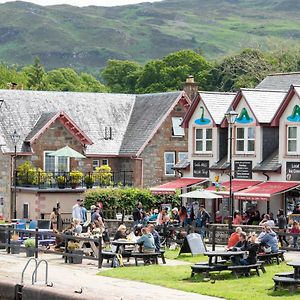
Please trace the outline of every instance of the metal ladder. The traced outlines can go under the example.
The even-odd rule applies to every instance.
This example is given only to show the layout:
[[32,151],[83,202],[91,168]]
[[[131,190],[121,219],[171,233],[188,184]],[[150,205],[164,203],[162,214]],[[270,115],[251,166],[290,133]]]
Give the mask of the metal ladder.
[[32,274],[31,280],[31,284],[33,285],[37,282],[37,278],[38,270],[39,266],[44,262],[46,267],[45,268],[45,285],[51,287],[53,286],[53,283],[48,283],[48,263],[47,261],[43,259],[39,261],[35,258],[30,258],[23,269],[21,279],[21,283],[16,285],[15,298],[17,300],[22,300],[22,292],[24,281],[24,276],[25,272],[31,261],[33,261],[35,264],[35,268]]

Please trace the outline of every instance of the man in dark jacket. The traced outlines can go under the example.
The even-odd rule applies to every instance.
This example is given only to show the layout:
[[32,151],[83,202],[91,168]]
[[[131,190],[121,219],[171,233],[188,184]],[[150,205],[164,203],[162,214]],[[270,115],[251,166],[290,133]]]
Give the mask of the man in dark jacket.
[[199,230],[202,237],[203,239],[205,236],[205,232],[207,225],[209,222],[210,216],[208,212],[205,209],[203,205],[201,205],[196,219],[196,227],[199,227],[200,230]]
[[136,208],[134,209],[132,214],[133,214],[134,225],[137,225],[142,222],[143,217],[142,210],[142,204],[143,203],[139,202],[136,204]]

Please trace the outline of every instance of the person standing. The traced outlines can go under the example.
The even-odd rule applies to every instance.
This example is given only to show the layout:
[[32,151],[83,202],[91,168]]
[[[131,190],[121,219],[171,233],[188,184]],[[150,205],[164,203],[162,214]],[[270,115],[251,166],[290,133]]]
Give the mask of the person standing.
[[82,221],[82,216],[81,211],[82,209],[80,205],[81,204],[83,200],[79,199],[78,198],[76,203],[72,208],[72,217],[73,221],[75,219],[80,220],[81,223]]
[[278,236],[281,247],[283,247],[283,241],[285,242],[288,247],[289,244],[287,240],[286,241],[286,236],[281,236],[280,233],[286,233],[287,223],[286,217],[284,216],[283,209],[279,209],[278,212],[277,218],[278,228],[279,235]]
[[142,209],[142,204],[141,202],[137,202],[135,209],[134,209],[132,214],[133,216],[134,225],[138,225],[138,224],[142,223],[143,218]]
[[49,218],[50,218],[51,225],[51,229],[56,230],[57,230],[57,216],[58,218],[57,208],[55,207],[53,207],[53,211],[51,213]]
[[205,233],[207,225],[209,222],[210,216],[208,212],[206,211],[204,206],[202,205],[201,204],[196,220],[196,227],[199,227],[200,233],[203,239],[205,237]]
[[84,206],[83,202],[80,203],[81,211],[81,217],[82,223],[85,223],[87,220],[87,210]]

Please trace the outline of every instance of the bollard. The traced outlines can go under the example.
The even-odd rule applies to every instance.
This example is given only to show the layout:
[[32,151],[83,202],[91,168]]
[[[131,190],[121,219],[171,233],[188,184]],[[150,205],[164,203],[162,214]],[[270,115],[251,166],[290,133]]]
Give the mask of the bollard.
[[99,241],[98,256],[98,268],[102,268],[102,260],[103,262],[102,255],[102,235],[101,237],[100,235],[99,239],[98,243]]
[[38,234],[39,236],[38,227],[36,227],[35,232],[35,256],[36,260],[38,257],[38,236],[39,238]]

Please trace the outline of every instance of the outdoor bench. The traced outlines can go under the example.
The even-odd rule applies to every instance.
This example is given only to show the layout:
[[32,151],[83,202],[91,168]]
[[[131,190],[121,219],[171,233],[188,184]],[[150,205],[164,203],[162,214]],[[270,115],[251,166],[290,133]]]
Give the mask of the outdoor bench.
[[101,263],[102,265],[103,259],[106,259],[107,261],[108,264],[110,259],[111,259],[111,266],[113,266],[113,258],[115,257],[116,253],[109,251],[102,251],[102,256]]
[[219,271],[227,270],[228,268],[228,266],[221,264],[208,265],[207,263],[205,264],[200,263],[191,266],[192,271],[191,276],[192,277],[196,274],[205,272],[205,278],[207,278],[209,277],[209,273],[215,271]]
[[260,276],[259,271],[260,267],[261,269],[261,264],[257,263],[258,264],[244,265],[240,265],[228,266],[228,270],[231,270],[236,277],[237,279],[239,274],[248,275],[250,275],[251,268],[255,270],[257,275]]
[[275,276],[289,277],[293,278],[294,276],[294,272],[282,272],[280,273],[276,273]]
[[157,253],[159,254],[158,257],[160,257],[162,260],[163,264],[166,264],[166,261],[164,256],[165,250],[159,250],[161,251]]
[[276,253],[262,253],[258,254],[259,261],[260,260],[267,262],[265,263],[270,263],[270,265],[273,261],[274,258],[279,266],[280,263],[280,260],[278,259],[281,259],[281,261],[284,261],[284,255],[285,251],[284,250],[280,250]]
[[273,280],[275,284],[274,288],[275,292],[279,287],[285,288],[289,288],[292,292],[294,292],[296,288],[300,286],[300,279],[297,279],[289,277],[281,276],[283,277],[278,276],[274,276],[273,279]]
[[158,257],[162,254],[157,252],[152,253],[138,252],[132,252],[131,255],[135,260],[135,264],[137,267],[138,263],[138,259],[143,259],[145,263],[147,261],[152,261],[156,264],[158,264]]

